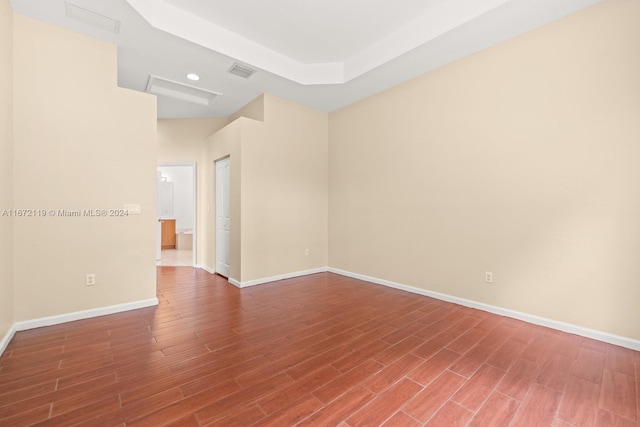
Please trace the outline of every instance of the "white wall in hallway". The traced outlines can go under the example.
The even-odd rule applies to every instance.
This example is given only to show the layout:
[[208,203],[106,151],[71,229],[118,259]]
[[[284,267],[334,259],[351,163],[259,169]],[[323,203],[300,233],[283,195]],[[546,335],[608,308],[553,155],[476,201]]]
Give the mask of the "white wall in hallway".
[[189,166],[160,166],[158,169],[167,182],[173,182],[173,216],[176,220],[176,228],[194,228],[194,199],[193,168]]

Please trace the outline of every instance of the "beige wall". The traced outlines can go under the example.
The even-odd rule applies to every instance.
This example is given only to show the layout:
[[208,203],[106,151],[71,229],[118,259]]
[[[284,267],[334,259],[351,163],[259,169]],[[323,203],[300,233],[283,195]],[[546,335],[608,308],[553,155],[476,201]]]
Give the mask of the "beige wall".
[[[632,338],[640,340],[640,166],[640,2],[633,0],[611,0],[475,55],[331,114],[329,171],[330,181],[329,265],[333,267]],[[483,284],[485,270],[494,272],[494,285]]]
[[[13,208],[13,109],[12,105],[13,79],[13,12],[7,0],[1,0],[0,5],[0,211]],[[14,298],[13,277],[13,217],[0,216],[0,340],[9,331],[14,320],[13,302]]]
[[[156,154],[156,109],[154,96],[117,88],[116,82],[116,47],[111,45],[16,14],[14,18],[14,205],[21,208],[64,209],[120,209],[125,204],[141,204],[142,214],[128,217],[58,217],[24,218],[14,220],[15,317],[17,321],[155,298]],[[90,287],[85,286],[86,273],[96,273],[97,285]]]
[[259,121],[264,121],[264,109],[265,107],[264,94],[259,96],[255,99],[246,105],[230,116],[229,120],[232,121],[238,119],[236,118],[245,117]]
[[195,118],[193,119],[161,119],[157,121],[158,143],[158,162],[201,162],[206,140],[209,136],[229,123],[229,119],[225,118]]
[[226,118],[197,118],[193,119],[164,119],[158,120],[157,128],[158,136],[158,163],[196,162],[196,188],[197,250],[197,264],[204,264],[203,256],[205,240],[203,219],[207,216],[206,201],[204,191],[205,170],[203,162],[206,141],[209,136],[226,125],[230,120]]
[[[231,278],[243,283],[327,266],[328,186],[327,166],[328,154],[328,115],[267,94],[249,104],[251,111],[263,111],[264,122],[242,117],[212,136],[209,143],[208,160],[210,191],[207,192],[211,209],[210,220],[207,227],[209,240],[207,266],[215,268],[215,223],[213,219],[215,200],[213,162],[217,159],[231,155],[232,207]],[[309,249],[309,256],[305,255],[305,249]]]
[[[328,114],[299,105],[265,93],[264,98],[264,124],[246,129],[242,141],[242,266],[242,282],[327,266],[328,260]],[[305,249],[309,249],[309,255],[305,256]]]
[[241,278],[241,187],[242,179],[241,175],[242,163],[240,154],[242,129],[250,119],[240,118],[209,137],[205,146],[204,168],[205,172],[204,190],[206,201],[206,215],[204,221],[204,252],[203,256],[205,266],[213,272],[216,268],[216,241],[215,216],[216,212],[215,169],[215,161],[229,157],[230,159],[230,255],[230,271],[229,278],[239,282]]

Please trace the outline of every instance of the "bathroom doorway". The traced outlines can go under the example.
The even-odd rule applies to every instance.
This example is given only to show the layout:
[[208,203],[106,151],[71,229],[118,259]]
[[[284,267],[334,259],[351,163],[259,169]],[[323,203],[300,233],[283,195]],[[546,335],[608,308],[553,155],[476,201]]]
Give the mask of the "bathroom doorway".
[[156,253],[157,266],[196,266],[196,227],[197,223],[196,214],[196,162],[184,162],[182,163],[159,163],[157,167],[158,201],[158,215]]

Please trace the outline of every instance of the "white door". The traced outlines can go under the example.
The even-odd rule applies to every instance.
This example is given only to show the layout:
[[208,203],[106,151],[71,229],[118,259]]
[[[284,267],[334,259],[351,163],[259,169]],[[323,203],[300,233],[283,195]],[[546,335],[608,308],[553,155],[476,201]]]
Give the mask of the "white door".
[[[157,232],[156,245],[156,261],[161,261],[161,221],[160,223],[161,215],[161,202],[160,197],[158,197],[157,208],[157,227],[156,234]],[[160,194],[161,178],[161,172],[157,170],[157,183],[158,195]]]
[[230,251],[230,158],[216,161],[216,237],[216,272],[219,274],[228,278],[230,271],[229,257]]

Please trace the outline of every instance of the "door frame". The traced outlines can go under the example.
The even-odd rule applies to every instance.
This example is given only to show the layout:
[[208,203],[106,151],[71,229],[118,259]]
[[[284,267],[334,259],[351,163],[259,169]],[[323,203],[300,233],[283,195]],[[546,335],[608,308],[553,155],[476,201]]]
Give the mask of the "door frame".
[[[156,172],[159,167],[191,167],[192,171],[193,202],[193,227],[192,250],[192,267],[196,267],[197,253],[197,227],[198,221],[197,202],[198,196],[197,173],[197,162],[158,162],[156,166]],[[159,235],[156,239],[160,239]]]

